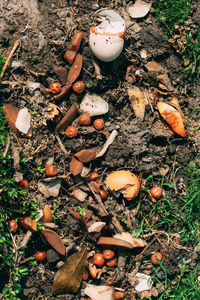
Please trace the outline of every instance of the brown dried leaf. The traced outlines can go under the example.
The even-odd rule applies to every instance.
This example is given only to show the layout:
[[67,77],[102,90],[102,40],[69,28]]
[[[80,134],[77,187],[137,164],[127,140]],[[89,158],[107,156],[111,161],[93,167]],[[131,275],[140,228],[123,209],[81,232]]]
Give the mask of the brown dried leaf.
[[74,119],[78,111],[79,106],[75,101],[75,104],[74,102],[66,113],[65,115],[58,124],[55,129],[56,132],[66,129],[66,128]]
[[80,174],[83,168],[83,163],[74,157],[73,156],[70,162],[70,173],[71,171],[74,176],[75,176]]
[[82,65],[82,56],[78,53],[75,58],[74,62],[69,71],[67,79],[67,82],[71,84],[77,79],[81,71]]
[[173,135],[173,131],[166,125],[161,122],[159,119],[158,121],[156,121],[153,125],[151,129],[151,133],[155,136],[160,137],[169,137]]
[[49,102],[48,107],[50,110],[50,112],[48,114],[49,119],[55,119],[53,118],[57,115],[59,115],[59,113],[58,106],[52,103],[50,103]]
[[55,65],[54,67],[53,65],[53,69],[57,77],[62,84],[65,85],[67,81],[67,77],[68,71],[65,67]]
[[72,64],[76,55],[77,51],[78,52],[83,35],[83,33],[81,32],[76,32],[73,37],[72,40],[71,44],[70,45],[66,51],[64,55],[65,60],[69,63]]
[[45,229],[40,232],[43,238],[60,254],[63,255],[65,255],[65,250],[66,250],[63,242],[59,236],[58,235],[58,234],[53,231],[49,229]]
[[18,110],[17,109],[14,105],[10,104],[5,104],[3,108],[4,112],[5,115],[9,123],[9,125],[12,129],[17,130],[16,126],[15,125],[17,118],[18,114]]
[[133,249],[133,245],[130,243],[123,240],[117,238],[107,237],[100,237],[97,243],[100,246],[109,247],[113,247],[127,249]]
[[88,149],[82,150],[78,152],[74,155],[77,159],[84,163],[86,163],[90,162],[96,158],[96,154],[102,149],[100,148],[95,147],[95,148]]
[[138,88],[139,87],[134,86],[134,87],[128,89],[128,93],[130,101],[131,101],[131,106],[132,106],[136,116],[137,117],[143,120],[144,118],[145,110],[146,98],[145,100],[146,96],[145,93]]
[[82,279],[82,275],[87,266],[87,247],[85,247],[85,248],[78,252],[68,257],[68,258],[64,264],[64,265],[60,267],[55,276],[53,284],[53,295],[59,295],[69,293],[76,293],[80,286]]

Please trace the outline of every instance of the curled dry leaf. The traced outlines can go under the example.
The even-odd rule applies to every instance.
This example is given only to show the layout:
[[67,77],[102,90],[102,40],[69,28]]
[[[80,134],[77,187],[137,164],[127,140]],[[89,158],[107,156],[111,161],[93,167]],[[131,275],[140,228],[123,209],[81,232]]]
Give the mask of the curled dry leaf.
[[36,231],[37,231],[37,223],[36,219],[32,219],[32,218],[28,216],[29,217],[24,217],[20,218],[20,222],[22,226],[26,228],[27,230]]
[[77,79],[81,71],[82,65],[82,56],[78,53],[76,56],[74,61],[69,71],[67,78],[67,82],[71,84]]
[[83,167],[83,163],[74,157],[73,156],[70,162],[70,173],[71,171],[74,176],[79,175],[82,171]]
[[45,229],[41,231],[40,232],[40,233],[42,236],[59,254],[64,255],[66,250],[63,242],[59,236],[58,235],[58,234],[53,231],[49,229]]
[[108,247],[113,247],[125,249],[133,249],[133,245],[129,242],[125,241],[124,240],[112,237],[100,237],[97,243],[99,246]]
[[117,238],[128,242],[132,244],[133,248],[141,248],[146,246],[146,241],[140,238],[134,238],[130,233],[126,232],[122,232],[122,233],[115,234],[114,237],[115,238]]
[[165,120],[171,127],[173,130],[173,131],[182,136],[185,137],[185,130],[182,118],[180,113],[172,106],[166,103],[162,102],[158,102],[157,105],[159,112],[161,115]]
[[76,102],[72,104],[68,111],[67,111],[65,115],[57,125],[55,129],[56,132],[58,132],[62,130],[66,129],[67,126],[71,124],[71,123],[74,119],[78,111],[79,106]]
[[114,291],[112,287],[106,286],[97,286],[89,284],[87,284],[87,285],[83,292],[89,297],[93,300],[114,300]]
[[87,266],[87,247],[85,247],[85,248],[78,252],[68,257],[68,258],[64,264],[60,267],[55,276],[53,284],[53,295],[60,295],[68,293],[76,293],[80,286],[82,279],[82,275]]
[[62,84],[65,85],[67,81],[67,77],[68,71],[65,67],[55,65],[54,67],[53,65],[53,69],[57,77]]
[[134,5],[129,7],[128,11],[130,16],[133,18],[141,18],[147,15],[151,7],[152,3],[148,3],[141,0],[136,0],[135,4]]
[[97,270],[96,266],[91,263],[89,263],[88,266],[89,272],[93,279],[94,278],[95,279],[97,275]]
[[84,163],[86,163],[90,162],[96,158],[96,154],[102,149],[100,148],[95,148],[97,147],[89,149],[82,150],[78,152],[74,155],[78,160]]
[[80,45],[83,35],[83,33],[81,32],[76,32],[73,37],[72,40],[71,44],[69,46],[66,51],[64,55],[64,59],[70,64],[72,64],[79,49]]
[[147,97],[145,92],[140,90],[141,89],[135,86],[133,87],[128,89],[128,95],[131,102],[131,106],[132,106],[135,113],[136,117],[140,118],[142,121],[144,118],[145,110],[145,106],[148,102]]
[[153,124],[151,128],[151,132],[154,136],[159,137],[169,137],[173,135],[173,131],[165,124],[164,124],[159,120],[157,121]]

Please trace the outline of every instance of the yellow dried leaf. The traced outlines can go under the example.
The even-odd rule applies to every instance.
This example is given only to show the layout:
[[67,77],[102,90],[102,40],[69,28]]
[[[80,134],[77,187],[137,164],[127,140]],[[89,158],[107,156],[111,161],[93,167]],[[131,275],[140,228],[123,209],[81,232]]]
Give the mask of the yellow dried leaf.
[[137,117],[143,120],[144,118],[145,110],[145,106],[148,101],[146,96],[145,92],[140,90],[141,89],[135,86],[133,87],[128,89],[128,95],[131,102],[131,106],[133,107],[136,117]]

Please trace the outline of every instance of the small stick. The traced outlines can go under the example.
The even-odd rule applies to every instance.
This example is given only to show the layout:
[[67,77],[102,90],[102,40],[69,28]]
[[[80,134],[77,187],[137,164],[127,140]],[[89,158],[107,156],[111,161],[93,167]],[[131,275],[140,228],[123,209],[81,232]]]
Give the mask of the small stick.
[[69,151],[68,153],[64,146],[59,136],[57,135],[55,135],[55,136],[58,141],[59,145],[61,149],[65,154],[66,155],[68,156],[69,155]]
[[15,41],[14,45],[5,63],[3,67],[2,71],[0,75],[0,78],[2,78],[9,63],[13,55],[19,44],[19,42],[17,41]]
[[96,77],[98,80],[102,80],[103,78],[103,76],[102,76],[100,68],[96,60],[97,59],[93,59],[92,61],[94,68]]
[[136,256],[135,261],[136,263],[138,261],[143,254],[149,247],[157,238],[158,237],[154,237],[154,239],[146,245],[146,246],[139,255]]
[[[100,195],[96,192],[98,191],[94,191],[90,183],[88,183],[88,185],[92,193],[95,197],[100,206],[106,215],[108,215],[108,212],[105,207],[102,201]],[[114,221],[117,220],[118,221],[115,215],[115,220],[113,219],[112,218],[112,223],[115,228],[116,229],[118,233],[122,233],[121,226],[122,225],[118,226],[118,224]]]
[[[28,243],[32,235],[32,232],[31,231],[27,231],[27,232],[23,240],[19,246],[18,249],[19,249],[26,246]],[[21,254],[18,258],[17,262],[19,263],[21,259],[21,255],[22,256]]]
[[7,142],[5,150],[3,154],[4,159],[5,158],[9,149],[10,145],[10,137],[8,134],[7,141]]

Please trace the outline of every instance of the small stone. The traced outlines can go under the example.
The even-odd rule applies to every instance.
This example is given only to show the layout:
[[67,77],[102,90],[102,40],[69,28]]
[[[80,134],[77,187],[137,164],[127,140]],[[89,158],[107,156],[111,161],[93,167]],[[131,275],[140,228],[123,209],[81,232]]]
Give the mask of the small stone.
[[62,179],[58,178],[56,178],[46,182],[47,181],[42,181],[38,182],[38,188],[41,193],[47,198],[51,196],[53,197],[57,197],[59,193],[61,185]]
[[50,250],[47,250],[46,255],[47,253],[47,260],[49,263],[53,263],[57,262],[60,258],[57,252],[52,249],[48,249]]

